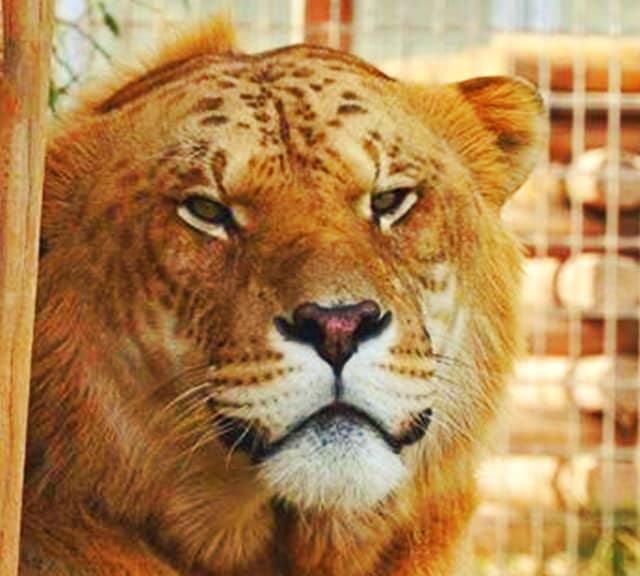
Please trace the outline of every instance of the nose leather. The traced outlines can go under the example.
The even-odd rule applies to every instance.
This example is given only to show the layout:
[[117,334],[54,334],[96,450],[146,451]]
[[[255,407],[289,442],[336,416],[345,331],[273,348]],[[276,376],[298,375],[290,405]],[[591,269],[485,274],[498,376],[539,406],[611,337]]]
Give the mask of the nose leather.
[[339,374],[347,360],[355,353],[360,343],[381,333],[391,321],[391,312],[382,313],[379,305],[374,300],[365,300],[355,304],[333,307],[325,307],[313,302],[303,303],[294,310],[291,323],[279,316],[274,322],[282,334],[290,338],[311,345],[322,358],[333,367],[334,371]]

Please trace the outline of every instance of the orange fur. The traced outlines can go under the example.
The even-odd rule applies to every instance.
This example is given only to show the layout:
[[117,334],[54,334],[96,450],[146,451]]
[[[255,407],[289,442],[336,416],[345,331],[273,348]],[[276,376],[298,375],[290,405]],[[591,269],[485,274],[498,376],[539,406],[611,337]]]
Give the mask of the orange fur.
[[[427,88],[394,81],[356,58],[330,49],[300,46],[252,56],[234,53],[231,28],[220,21],[167,48],[149,65],[93,92],[59,129],[48,149],[24,512],[21,575],[141,575],[442,576],[452,574],[476,500],[473,470],[502,397],[503,381],[519,348],[516,297],[521,253],[516,241],[500,226],[499,207],[525,178],[543,141],[541,102],[528,84],[509,78],[476,79],[462,84]],[[389,325],[360,345],[339,370],[343,395],[378,424],[340,418],[302,425],[336,389],[335,374],[309,343],[275,330],[274,318],[289,318],[304,301],[325,306],[373,300],[392,313]],[[430,421],[415,420],[428,407]]]

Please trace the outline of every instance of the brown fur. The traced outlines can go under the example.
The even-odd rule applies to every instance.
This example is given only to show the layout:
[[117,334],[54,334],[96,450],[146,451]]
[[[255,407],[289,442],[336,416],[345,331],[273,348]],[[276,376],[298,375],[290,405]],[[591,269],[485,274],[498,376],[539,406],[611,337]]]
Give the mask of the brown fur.
[[[501,396],[502,384],[518,348],[515,296],[519,277],[519,248],[499,223],[499,207],[527,176],[542,141],[542,106],[532,87],[520,81],[498,77],[428,88],[397,82],[351,56],[325,49],[300,46],[255,56],[235,55],[228,25],[217,23],[167,50],[135,75],[95,91],[58,131],[48,151],[42,234],[47,246],[41,262],[31,405],[21,575],[88,575],[439,576],[450,574],[475,504],[474,462]],[[459,309],[468,310],[461,357],[455,360],[456,380],[440,384],[442,422],[433,421],[422,443],[403,454],[414,475],[380,504],[348,514],[322,508],[301,509],[275,498],[256,478],[255,465],[239,450],[232,454],[215,439],[215,422],[195,389],[206,381],[208,393],[265,390],[304,370],[287,360],[266,338],[274,316],[290,313],[300,303],[329,297],[349,302],[372,298],[393,310],[399,338],[375,368],[416,387],[437,369],[436,345],[422,324],[423,301],[444,294],[448,285],[435,271],[444,262],[457,276],[453,308],[431,302],[427,320],[448,325]],[[386,174],[424,183],[418,204],[386,233],[355,212],[360,198],[371,190],[371,179]],[[239,228],[222,241],[192,229],[175,215],[187,191],[199,187],[217,190],[220,199],[235,209]],[[446,420],[452,404],[471,403],[454,424]]]

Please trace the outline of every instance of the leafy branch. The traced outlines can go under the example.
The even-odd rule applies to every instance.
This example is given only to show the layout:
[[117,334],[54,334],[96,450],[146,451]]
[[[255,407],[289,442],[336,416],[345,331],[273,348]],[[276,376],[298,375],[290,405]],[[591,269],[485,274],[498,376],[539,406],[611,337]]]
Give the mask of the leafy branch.
[[[122,0],[82,0],[82,5],[84,9],[77,19],[70,19],[59,17],[55,18],[55,25],[59,34],[54,37],[54,48],[52,54],[55,67],[63,79],[53,77],[50,83],[49,98],[49,106],[54,115],[59,102],[60,97],[68,93],[72,87],[80,82],[85,71],[83,67],[79,65],[75,59],[65,54],[63,40],[64,32],[68,31],[81,38],[83,43],[93,52],[97,53],[108,63],[112,63],[112,57],[108,47],[98,37],[101,31],[107,30],[111,38],[120,38],[122,34],[122,27],[116,7],[122,7]],[[134,5],[156,14],[161,13],[158,0],[128,0],[129,5]],[[191,8],[190,0],[182,0],[183,7],[188,12]]]
[[[55,114],[60,96],[66,94],[72,86],[80,81],[82,75],[62,53],[58,45],[54,43],[52,57],[55,63],[63,70],[67,77],[66,82],[60,83],[51,78],[49,93],[49,108]],[[111,63],[112,59],[110,52],[96,38],[93,31],[90,31],[78,22],[73,20],[57,17],[55,21],[56,28],[66,28],[81,37],[92,49],[103,57],[107,62]],[[87,5],[87,13],[90,14],[97,6],[100,16],[101,24],[115,37],[121,37],[121,26],[113,13],[102,0],[95,5],[89,0]]]

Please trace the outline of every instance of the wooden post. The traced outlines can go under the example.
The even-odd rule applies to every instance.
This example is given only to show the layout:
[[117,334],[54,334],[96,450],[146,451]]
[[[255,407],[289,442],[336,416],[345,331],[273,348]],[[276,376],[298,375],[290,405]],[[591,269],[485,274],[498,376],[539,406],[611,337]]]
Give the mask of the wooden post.
[[19,536],[31,355],[37,274],[38,244],[44,164],[53,7],[53,0],[2,0],[4,54],[0,79],[0,576],[12,576],[17,573],[19,553]]

